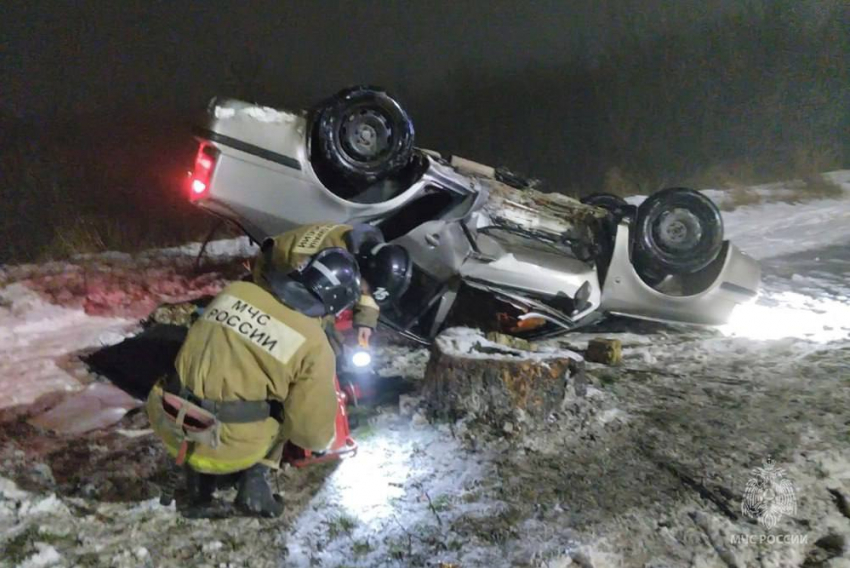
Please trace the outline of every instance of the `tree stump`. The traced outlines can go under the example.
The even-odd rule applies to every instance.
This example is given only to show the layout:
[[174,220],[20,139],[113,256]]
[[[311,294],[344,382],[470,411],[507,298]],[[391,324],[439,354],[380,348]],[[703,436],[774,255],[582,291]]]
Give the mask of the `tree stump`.
[[519,349],[487,340],[479,331],[466,328],[450,328],[436,338],[425,374],[423,393],[431,413],[438,418],[454,420],[465,417],[483,420],[499,428],[508,423],[519,421],[544,422],[564,399],[569,385],[581,396],[583,385],[583,358],[578,354],[563,350],[537,351],[533,352]]

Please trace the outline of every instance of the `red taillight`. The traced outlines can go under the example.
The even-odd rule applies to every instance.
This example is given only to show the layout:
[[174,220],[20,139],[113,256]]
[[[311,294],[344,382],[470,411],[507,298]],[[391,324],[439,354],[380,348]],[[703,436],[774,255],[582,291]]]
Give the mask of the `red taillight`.
[[189,175],[190,199],[194,201],[205,197],[208,192],[213,172],[215,168],[219,150],[208,142],[201,142],[197,153],[193,170]]

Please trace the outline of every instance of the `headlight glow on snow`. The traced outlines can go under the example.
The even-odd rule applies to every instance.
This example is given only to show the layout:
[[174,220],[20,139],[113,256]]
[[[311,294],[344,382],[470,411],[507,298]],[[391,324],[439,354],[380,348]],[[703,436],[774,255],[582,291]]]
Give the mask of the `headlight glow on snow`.
[[351,361],[354,366],[360,368],[366,367],[370,365],[372,360],[371,354],[367,351],[363,350],[356,350],[351,357]]
[[793,292],[784,292],[768,296],[764,302],[743,304],[736,306],[728,323],[719,328],[724,335],[761,340],[773,340],[791,337],[821,343],[844,339],[850,337],[850,304],[827,297],[813,297]]
[[402,482],[410,476],[409,450],[395,438],[378,435],[369,439],[369,444],[361,446],[356,457],[342,461],[330,478],[330,487],[339,503],[350,513],[363,521],[385,518],[392,514],[393,510],[390,500],[403,496],[405,492]]

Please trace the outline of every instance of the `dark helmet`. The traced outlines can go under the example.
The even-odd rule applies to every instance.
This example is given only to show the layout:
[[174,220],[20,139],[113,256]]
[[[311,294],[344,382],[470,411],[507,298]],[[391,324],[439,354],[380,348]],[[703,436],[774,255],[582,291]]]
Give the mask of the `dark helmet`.
[[372,290],[372,295],[378,304],[386,304],[402,296],[406,291],[411,281],[412,273],[412,262],[408,251],[400,245],[379,243],[362,248],[357,257],[364,280],[368,283]]
[[302,269],[294,271],[289,275],[292,279],[301,284],[323,303],[327,314],[337,314],[353,305],[359,298],[361,293],[360,284],[360,274],[355,257],[344,248],[332,247],[323,250],[312,256],[306,265]]

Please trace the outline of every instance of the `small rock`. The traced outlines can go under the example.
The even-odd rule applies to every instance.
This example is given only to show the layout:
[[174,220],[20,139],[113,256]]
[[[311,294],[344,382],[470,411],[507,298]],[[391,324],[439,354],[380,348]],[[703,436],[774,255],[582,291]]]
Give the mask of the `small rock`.
[[586,351],[585,356],[588,361],[610,365],[618,365],[622,363],[622,345],[620,341],[616,339],[594,338],[589,343]]

